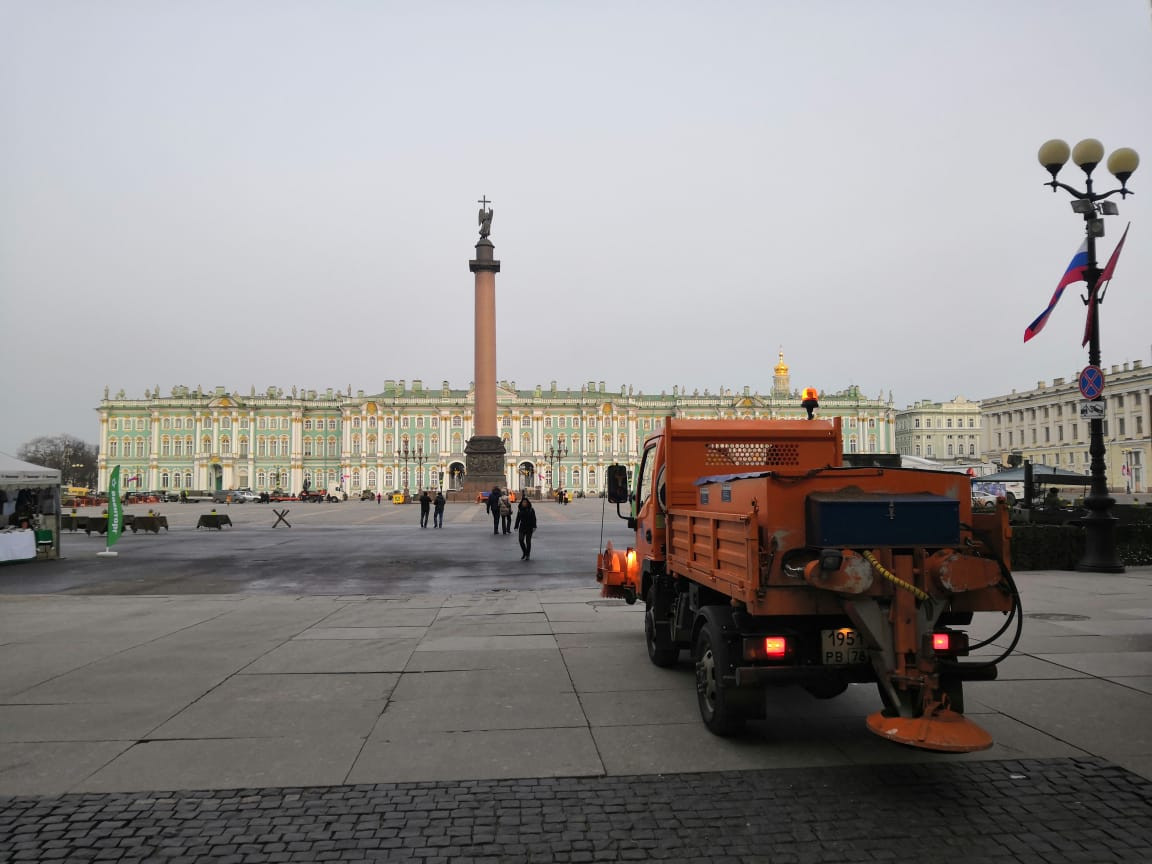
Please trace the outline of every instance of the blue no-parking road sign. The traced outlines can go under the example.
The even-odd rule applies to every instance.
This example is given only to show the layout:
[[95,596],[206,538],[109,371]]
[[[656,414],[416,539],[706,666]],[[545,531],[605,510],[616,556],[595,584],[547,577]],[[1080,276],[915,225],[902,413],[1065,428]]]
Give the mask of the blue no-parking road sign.
[[1104,374],[1100,368],[1090,364],[1081,371],[1078,382],[1080,392],[1085,399],[1090,400],[1096,399],[1101,395],[1104,388]]

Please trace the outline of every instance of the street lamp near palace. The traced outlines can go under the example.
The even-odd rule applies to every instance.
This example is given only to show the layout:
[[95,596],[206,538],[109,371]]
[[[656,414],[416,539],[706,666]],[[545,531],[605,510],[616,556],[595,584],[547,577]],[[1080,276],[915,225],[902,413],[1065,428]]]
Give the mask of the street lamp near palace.
[[400,448],[396,453],[397,460],[403,462],[402,489],[405,499],[409,498],[409,484],[408,463],[415,457],[415,451],[410,448],[409,442],[406,438],[402,440]]
[[417,480],[418,492],[422,491],[423,471],[423,466],[427,460],[424,452],[422,439],[417,439],[414,459],[418,466],[418,475]]
[[568,455],[568,449],[563,445],[558,447],[550,446],[545,452],[545,459],[550,464],[551,478],[551,487],[550,492],[555,493],[557,486],[556,481],[560,461]]
[[[1084,271],[1087,293],[1084,303],[1089,306],[1088,319],[1089,366],[1099,368],[1101,361],[1099,311],[1103,298],[1097,292],[1102,271],[1097,266],[1095,240],[1104,236],[1103,216],[1118,214],[1116,203],[1104,200],[1118,193],[1123,198],[1132,193],[1125,185],[1139,163],[1138,153],[1130,148],[1118,148],[1108,158],[1107,167],[1120,183],[1120,187],[1104,193],[1093,192],[1092,172],[1104,158],[1104,146],[1096,139],[1084,139],[1070,149],[1064,140],[1054,139],[1044,143],[1038,153],[1039,162],[1053,177],[1046,185],[1065,190],[1075,199],[1070,203],[1074,212],[1083,216],[1086,234],[1087,265]],[[1090,491],[1084,502],[1090,514],[1082,520],[1085,530],[1085,554],[1076,566],[1077,571],[1119,573],[1125,569],[1117,554],[1115,542],[1116,517],[1110,512],[1115,501],[1109,494],[1106,475],[1103,417],[1095,413],[1090,419]],[[1070,156],[1085,173],[1085,189],[1081,191],[1057,180],[1057,175]],[[1091,402],[1103,401],[1101,387]]]

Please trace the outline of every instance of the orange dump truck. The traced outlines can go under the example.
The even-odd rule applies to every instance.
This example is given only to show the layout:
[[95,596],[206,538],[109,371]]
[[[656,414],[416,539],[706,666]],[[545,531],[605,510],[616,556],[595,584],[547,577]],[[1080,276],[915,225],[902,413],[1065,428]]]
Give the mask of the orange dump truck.
[[[696,671],[699,708],[706,727],[721,736],[737,732],[747,719],[763,718],[770,687],[798,684],[820,699],[837,696],[851,683],[876,682],[883,708],[866,719],[869,729],[885,738],[927,749],[962,752],[990,747],[991,736],[963,715],[963,682],[995,679],[996,664],[1012,650],[1020,634],[1021,609],[1009,566],[1007,510],[972,512],[969,478],[962,474],[844,463],[840,420],[681,420],[667,417],[663,429],[648,439],[631,494],[625,466],[613,466],[608,470],[609,501],[633,504],[628,524],[636,529],[635,546],[622,551],[608,547],[598,557],[597,577],[604,596],[646,601],[644,625],[649,659],[658,666],[675,665],[683,648],[690,648]],[[996,613],[997,632],[971,646],[966,628],[978,612]],[[1016,623],[1003,655],[979,662],[962,660],[970,651],[998,640]]]

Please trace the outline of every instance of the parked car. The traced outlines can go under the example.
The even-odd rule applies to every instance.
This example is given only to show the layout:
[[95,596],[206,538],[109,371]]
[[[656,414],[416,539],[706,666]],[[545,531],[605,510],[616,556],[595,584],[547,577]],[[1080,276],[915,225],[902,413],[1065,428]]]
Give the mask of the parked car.
[[232,502],[239,503],[261,502],[261,496],[250,490],[236,490],[232,495]]
[[374,501],[376,497],[376,493],[370,490],[365,490],[361,492],[360,501]]
[[972,502],[972,507],[980,509],[990,509],[995,507],[998,500],[997,496],[989,492],[973,490],[971,494]]

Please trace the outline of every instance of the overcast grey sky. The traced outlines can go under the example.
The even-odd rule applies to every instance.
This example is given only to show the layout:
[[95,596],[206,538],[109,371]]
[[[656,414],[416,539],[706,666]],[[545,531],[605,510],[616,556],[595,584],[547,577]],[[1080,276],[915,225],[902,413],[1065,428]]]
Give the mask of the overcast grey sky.
[[[1104,365],[1152,358],[1152,20],[1148,0],[891,0],[700,2],[388,2],[384,0],[0,0],[0,359],[4,403],[0,450],[12,452],[34,436],[68,433],[97,442],[97,406],[106,385],[136,398],[154,386],[297,387],[379,390],[387,377],[466,387],[473,380],[472,315],[477,198],[493,201],[492,239],[504,267],[497,278],[498,375],[523,387],[605,380],[608,387],[768,390],[778,349],[784,350],[794,385],[892,395],[900,408],[920,399],[982,398],[1073,375],[1085,364],[1083,303],[1072,285],[1043,333],[1025,346],[1022,331],[1043,309],[1084,233],[1063,192],[1053,196],[1034,154],[1044,139],[1099,137],[1108,149],[1131,145],[1146,158],[1099,248],[1103,261],[1131,219],[1132,229],[1101,315]],[[1060,179],[1080,186],[1084,174],[1070,165]],[[1114,185],[1102,165],[1097,188]]]

